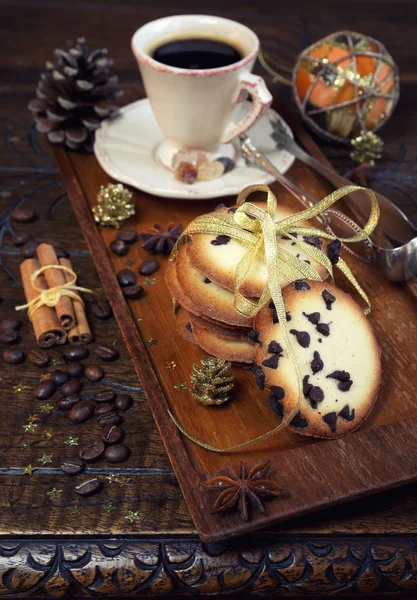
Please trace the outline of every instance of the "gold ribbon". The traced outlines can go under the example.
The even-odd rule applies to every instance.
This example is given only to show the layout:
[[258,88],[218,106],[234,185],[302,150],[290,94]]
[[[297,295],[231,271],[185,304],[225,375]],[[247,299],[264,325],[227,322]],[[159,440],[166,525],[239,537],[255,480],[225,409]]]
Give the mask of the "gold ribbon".
[[[47,265],[35,271],[31,276],[30,282],[32,286],[39,294],[38,296],[26,304],[18,306],[14,310],[23,310],[27,308],[30,321],[34,312],[43,306],[55,307],[63,296],[67,296],[80,303],[84,306],[83,300],[76,292],[84,292],[94,294],[96,293],[87,288],[76,286],[77,276],[75,272],[70,268],[63,265]],[[73,279],[63,284],[47,289],[42,289],[36,285],[36,280],[42,273],[49,269],[55,269],[64,271],[70,274]]]
[[[277,205],[276,197],[268,186],[260,184],[247,187],[237,197],[238,210],[233,214],[212,213],[200,216],[191,222],[181,235],[173,249],[169,260],[173,262],[181,246],[186,243],[188,234],[227,235],[247,248],[247,252],[236,266],[234,290],[234,302],[236,310],[243,316],[252,317],[272,298],[281,328],[286,349],[290,357],[296,374],[298,385],[298,398],[296,406],[283,420],[280,425],[250,441],[226,448],[217,448],[198,440],[186,432],[169,410],[169,414],[180,431],[188,438],[202,447],[217,452],[229,452],[241,449],[268,438],[290,422],[300,409],[302,400],[302,380],[300,371],[288,332],[285,307],[280,282],[284,277],[289,283],[303,278],[322,282],[322,278],[315,268],[282,248],[278,247],[277,236],[284,236],[290,239],[311,258],[323,266],[328,272],[333,283],[333,265],[323,251],[304,241],[300,236],[317,236],[333,241],[337,239],[345,243],[354,243],[362,241],[369,237],[377,225],[380,212],[377,200],[373,191],[359,186],[349,185],[333,192],[312,207],[278,221],[274,221]],[[300,225],[302,221],[314,218],[347,194],[360,190],[367,192],[371,202],[371,212],[368,220],[361,232],[350,238],[338,238],[334,235],[317,228]],[[265,262],[267,267],[267,281],[259,301],[255,302],[245,297],[240,291],[253,263],[258,258]],[[339,257],[337,266],[343,273],[366,303],[365,314],[370,313],[370,303],[368,297],[343,259]],[[245,200],[255,191],[267,192],[267,211]]]

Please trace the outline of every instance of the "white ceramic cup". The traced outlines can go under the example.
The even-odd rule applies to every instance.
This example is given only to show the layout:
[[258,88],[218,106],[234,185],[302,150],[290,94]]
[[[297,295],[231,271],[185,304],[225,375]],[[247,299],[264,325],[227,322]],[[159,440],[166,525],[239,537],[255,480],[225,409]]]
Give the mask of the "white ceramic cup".
[[[259,40],[253,31],[238,22],[219,17],[203,15],[177,15],[152,21],[136,31],[132,39],[132,49],[138,63],[147,95],[150,101],[154,115],[166,140],[157,151],[158,157],[166,166],[170,166],[170,158],[179,148],[196,149],[215,152],[219,144],[227,144],[250,128],[260,117],[265,109],[271,104],[272,98],[262,78],[250,73],[259,51]],[[202,70],[184,69],[165,65],[153,59],[151,55],[156,48],[169,41],[185,38],[204,38],[224,41],[239,49],[243,58],[237,62],[223,67]],[[250,108],[236,124],[231,122],[233,106],[245,99],[247,93],[251,98]]]

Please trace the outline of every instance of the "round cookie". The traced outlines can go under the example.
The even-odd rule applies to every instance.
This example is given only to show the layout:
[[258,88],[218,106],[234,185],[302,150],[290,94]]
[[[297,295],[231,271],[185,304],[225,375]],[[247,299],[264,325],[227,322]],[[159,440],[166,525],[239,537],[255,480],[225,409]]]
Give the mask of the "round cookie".
[[196,343],[196,341],[192,331],[191,314],[184,308],[180,305],[178,305],[175,312],[176,328],[177,331],[180,336],[187,341],[194,343]]
[[[376,400],[381,376],[380,352],[371,327],[361,309],[350,296],[331,284],[309,281],[300,281],[289,285],[283,293],[287,317],[287,325],[292,346],[301,371],[303,394],[301,409],[287,427],[295,433],[324,438],[338,438],[356,429],[369,414]],[[279,414],[286,415],[296,408],[298,393],[297,379],[288,351],[284,349],[283,336],[272,301],[260,311],[255,320],[255,331],[250,338],[256,341],[255,363],[254,372],[259,386],[271,389],[270,403]]]
[[165,280],[168,290],[173,298],[186,310],[195,314],[200,314],[187,295],[183,291],[178,281],[176,265],[176,261],[169,261],[166,269],[165,276]]
[[208,316],[214,320],[226,323],[229,325],[241,327],[251,327],[252,319],[239,314],[234,307],[234,294],[229,290],[213,282],[200,272],[192,267],[187,253],[187,249],[184,245],[180,250],[176,258],[176,271],[178,283],[182,291],[188,298],[198,314]]
[[250,342],[240,339],[233,339],[220,337],[193,321],[192,329],[195,339],[202,349],[215,356],[236,363],[253,363],[255,348]]
[[[206,234],[190,234],[191,243],[187,244],[187,253],[192,267],[201,273],[210,280],[225,288],[234,290],[235,271],[238,264],[248,250],[237,241],[225,235],[218,236]],[[241,289],[242,293],[249,297],[260,297],[266,283],[267,269],[265,263],[259,259],[255,260]],[[322,278],[326,277],[327,272],[320,264],[313,260],[291,240],[278,236],[278,246],[303,260],[310,261],[312,265],[318,272]],[[288,208],[278,205],[276,213],[275,221],[281,220],[295,213]],[[325,247],[326,241],[314,236],[305,240],[314,245]],[[266,203],[260,202],[251,202],[266,210]],[[283,289],[289,283],[283,277],[280,284]],[[312,226],[311,221],[303,221],[298,225],[307,226]],[[237,207],[231,207],[227,212],[234,212]]]
[[228,339],[244,341],[246,342],[250,341],[248,335],[250,330],[242,328],[234,328],[224,327],[222,323],[214,323],[213,321],[209,321],[203,317],[195,315],[189,313],[192,324],[196,324],[214,334],[219,337]]

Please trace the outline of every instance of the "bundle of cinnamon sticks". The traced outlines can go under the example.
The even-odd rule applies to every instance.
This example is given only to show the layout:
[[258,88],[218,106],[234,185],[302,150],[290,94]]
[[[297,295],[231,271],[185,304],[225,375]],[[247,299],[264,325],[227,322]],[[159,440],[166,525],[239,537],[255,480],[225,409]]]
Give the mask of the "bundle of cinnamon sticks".
[[[46,305],[41,306],[32,313],[32,322],[37,342],[41,348],[50,348],[56,345],[64,344],[68,341],[73,344],[86,344],[92,341],[92,334],[86,316],[83,303],[66,295],[62,295],[54,308]],[[28,259],[22,262],[20,268],[26,299],[28,303],[39,296],[39,292],[33,286],[32,275],[42,267],[54,265],[60,265],[72,269],[72,264],[68,258],[58,258],[52,245],[43,243],[36,248],[37,258]],[[51,268],[46,270],[36,278],[36,286],[44,290],[61,286],[71,280],[71,274],[63,270]]]

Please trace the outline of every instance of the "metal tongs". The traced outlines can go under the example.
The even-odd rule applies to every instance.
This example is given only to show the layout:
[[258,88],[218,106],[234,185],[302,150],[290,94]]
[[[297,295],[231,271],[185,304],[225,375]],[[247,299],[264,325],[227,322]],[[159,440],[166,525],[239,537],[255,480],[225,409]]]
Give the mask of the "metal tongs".
[[[378,243],[369,238],[363,241],[343,247],[347,252],[358,260],[378,266],[387,279],[395,281],[407,280],[417,274],[417,229],[393,203],[379,193],[375,192],[381,211],[379,223],[375,232]],[[279,149],[285,150],[321,174],[333,185],[338,188],[352,183],[332,170],[304,151],[287,132],[280,120],[270,121],[274,131],[271,136]],[[240,137],[242,156],[248,165],[270,173],[294,196],[309,208],[318,202],[316,198],[301,189],[281,173],[253,144],[248,136],[245,134]],[[338,210],[331,208],[323,212],[320,219],[327,230],[338,237],[349,237],[362,230],[357,222]],[[347,197],[356,219],[366,221],[368,216],[367,211],[369,204],[366,194],[359,191],[351,194]],[[383,246],[386,240],[387,247]]]

